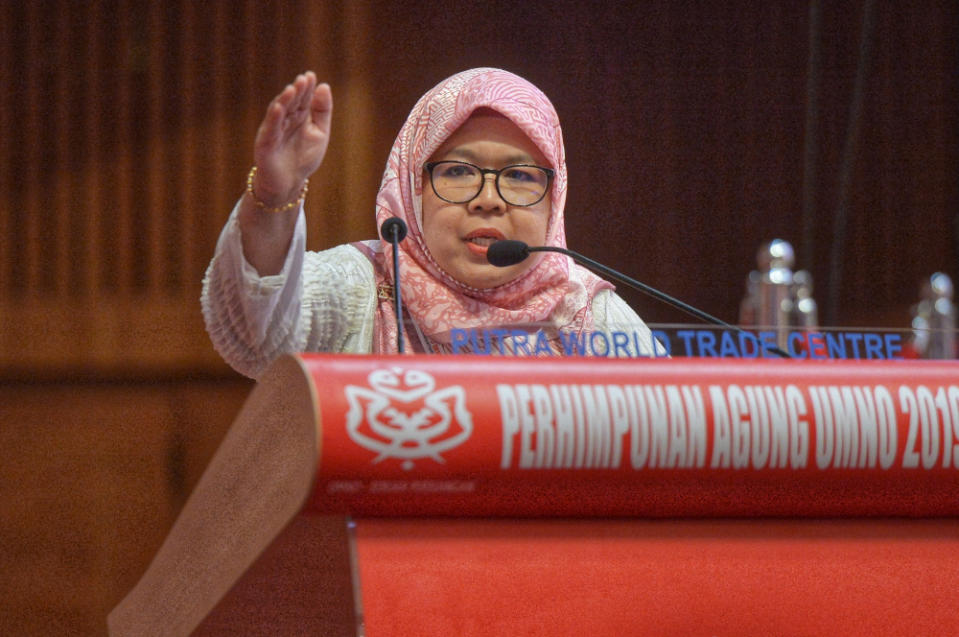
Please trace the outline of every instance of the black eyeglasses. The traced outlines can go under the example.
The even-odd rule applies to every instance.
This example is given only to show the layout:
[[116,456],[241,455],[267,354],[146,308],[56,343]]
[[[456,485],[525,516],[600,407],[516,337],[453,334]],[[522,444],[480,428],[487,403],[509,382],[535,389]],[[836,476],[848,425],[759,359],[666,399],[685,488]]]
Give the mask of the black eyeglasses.
[[494,175],[496,189],[500,197],[509,205],[524,207],[536,204],[546,196],[555,172],[548,168],[532,165],[519,164],[507,166],[498,170],[481,168],[470,163],[458,161],[427,162],[424,167],[429,174],[433,191],[439,198],[451,203],[465,203],[471,201],[480,194],[484,185],[486,175]]

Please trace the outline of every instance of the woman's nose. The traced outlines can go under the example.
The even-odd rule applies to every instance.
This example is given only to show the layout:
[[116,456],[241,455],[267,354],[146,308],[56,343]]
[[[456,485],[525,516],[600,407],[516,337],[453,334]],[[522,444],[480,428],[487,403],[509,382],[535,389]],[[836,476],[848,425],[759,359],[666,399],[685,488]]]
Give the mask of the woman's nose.
[[468,206],[471,211],[482,212],[505,212],[507,205],[498,192],[496,185],[496,175],[488,174],[484,176],[484,181],[480,192],[469,202]]

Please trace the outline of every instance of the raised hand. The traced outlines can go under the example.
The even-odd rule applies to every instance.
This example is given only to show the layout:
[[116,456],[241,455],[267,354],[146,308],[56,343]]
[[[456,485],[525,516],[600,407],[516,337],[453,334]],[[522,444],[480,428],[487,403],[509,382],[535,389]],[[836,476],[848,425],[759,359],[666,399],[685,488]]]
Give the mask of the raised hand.
[[298,198],[305,181],[322,163],[329,143],[332,111],[332,95],[328,83],[318,84],[314,73],[310,71],[300,75],[272,100],[259,127],[254,144],[254,160],[257,170],[252,184],[256,198],[268,207],[278,207]]
[[302,193],[305,181],[322,163],[329,143],[332,109],[332,97],[329,84],[317,84],[315,73],[307,72],[300,75],[272,100],[257,133],[254,146],[254,161],[257,169],[252,181],[253,197],[248,192],[241,199],[238,216],[245,259],[263,276],[279,273],[284,263],[294,230],[299,208],[295,203]]

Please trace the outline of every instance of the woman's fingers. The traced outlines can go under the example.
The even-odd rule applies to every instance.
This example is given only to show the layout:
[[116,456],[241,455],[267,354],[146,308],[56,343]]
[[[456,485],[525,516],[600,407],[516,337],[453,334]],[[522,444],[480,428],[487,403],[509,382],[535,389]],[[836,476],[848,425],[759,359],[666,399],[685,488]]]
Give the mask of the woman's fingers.
[[295,99],[297,111],[308,111],[317,82],[315,74],[311,72],[307,72],[298,76],[294,85],[297,91]]
[[331,121],[333,106],[332,95],[330,87],[326,82],[318,85],[312,94],[312,99],[310,105],[312,122],[324,133],[329,135],[331,127]]
[[318,84],[315,74],[308,72],[298,76],[277,95],[270,104],[258,130],[254,148],[254,161],[259,167],[256,179],[257,194],[263,191],[263,197],[272,195],[281,198],[301,189],[303,180],[315,171],[322,162],[329,141],[332,110],[332,96],[329,84]]

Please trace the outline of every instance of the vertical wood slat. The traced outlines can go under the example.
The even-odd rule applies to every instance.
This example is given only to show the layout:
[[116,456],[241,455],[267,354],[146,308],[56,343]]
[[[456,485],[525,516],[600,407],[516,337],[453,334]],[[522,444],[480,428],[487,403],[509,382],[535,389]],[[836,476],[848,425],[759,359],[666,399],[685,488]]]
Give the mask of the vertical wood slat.
[[[9,3],[2,3],[0,7],[0,85],[9,87],[13,86],[12,77],[14,70],[12,62],[13,54],[11,50],[13,41],[13,6]],[[13,98],[9,94],[0,105],[0,134],[0,156],[7,158],[12,153],[10,131],[14,131],[14,121],[6,100]],[[0,299],[7,299],[11,290],[10,262],[12,258],[12,241],[0,241]],[[5,193],[9,203],[12,193],[12,161],[0,161],[0,192]],[[0,208],[0,233],[7,237],[13,237],[10,205]]]
[[232,76],[234,71],[229,53],[228,40],[237,36],[229,28],[229,12],[223,3],[216,3],[212,18],[212,43],[210,77],[203,97],[212,101],[212,115],[208,117],[210,122],[208,143],[214,148],[210,155],[211,167],[208,184],[202,184],[205,193],[204,204],[197,211],[203,221],[197,225],[202,227],[204,241],[199,245],[200,253],[197,257],[199,264],[197,275],[202,276],[207,262],[212,255],[219,222],[230,208],[239,188],[230,187],[235,179],[231,172],[231,163],[226,149],[230,139],[228,102],[237,98],[229,94],[227,78]]
[[223,121],[229,116],[226,109],[228,97],[225,80],[233,71],[222,55],[225,38],[236,36],[226,31],[224,4],[219,3],[203,11],[196,2],[185,1],[183,5],[183,33],[181,37],[181,63],[178,73],[182,75],[182,116],[187,125],[182,127],[183,168],[180,179],[182,184],[176,221],[179,225],[180,251],[176,279],[179,283],[176,289],[185,297],[196,298],[203,273],[213,251],[211,236],[215,236],[217,224],[210,221],[214,214],[229,209],[229,200],[236,195],[231,188],[224,200],[223,168],[227,162],[224,153],[230,141],[224,133]]
[[38,140],[43,115],[40,106],[44,102],[42,56],[38,54],[42,49],[42,31],[45,17],[40,3],[30,3],[27,8],[26,22],[27,44],[26,72],[27,84],[24,96],[25,104],[37,106],[26,109],[23,130],[27,134],[22,142],[27,144],[25,169],[23,175],[25,179],[26,191],[22,206],[23,226],[25,234],[24,273],[24,290],[36,289],[40,281],[41,261],[43,257],[40,220],[42,216],[40,196],[42,189],[43,175],[41,170],[42,160],[42,143],[26,143],[30,139]]
[[162,99],[164,103],[163,126],[160,139],[164,145],[161,155],[164,159],[164,203],[160,210],[164,221],[164,226],[160,241],[161,251],[158,258],[164,265],[161,287],[157,292],[166,296],[175,296],[183,282],[180,270],[183,264],[184,244],[183,227],[193,207],[188,202],[190,195],[184,179],[191,166],[193,158],[184,144],[185,134],[193,125],[189,117],[190,113],[185,107],[185,97],[189,89],[185,71],[190,62],[185,54],[186,34],[189,28],[185,23],[185,0],[166,3],[164,15],[165,51],[164,67],[165,74],[176,82],[176,89],[172,91],[169,82],[165,83]]
[[[145,176],[147,209],[142,214],[139,225],[144,235],[144,256],[147,267],[144,292],[149,295],[161,291],[165,267],[162,262],[163,248],[162,241],[164,226],[165,184],[169,183],[169,172],[164,164],[165,148],[163,113],[164,85],[164,60],[162,54],[166,42],[163,15],[164,3],[151,3],[147,15],[147,27],[149,54],[147,85],[147,101],[145,119],[148,132],[145,162],[146,166]],[[171,81],[171,90],[176,90],[175,86]]]
[[102,88],[97,70],[101,64],[100,47],[105,35],[101,31],[96,17],[102,10],[102,0],[94,0],[89,7],[85,45],[86,57],[85,61],[84,104],[85,120],[83,124],[85,129],[83,154],[84,166],[83,208],[78,214],[82,222],[79,235],[75,238],[83,247],[78,265],[83,275],[79,282],[81,296],[88,298],[95,297],[99,289],[99,268],[95,267],[100,255],[100,233],[99,212],[102,208],[102,180],[100,171],[96,169],[99,153],[97,132],[102,124],[101,111],[99,102]]
[[[100,173],[101,205],[94,213],[98,230],[98,251],[90,266],[96,270],[97,287],[96,297],[109,297],[121,294],[123,288],[121,274],[117,262],[116,236],[119,218],[122,213],[118,186],[117,163],[116,158],[121,142],[118,125],[120,115],[116,99],[117,75],[117,63],[116,40],[111,31],[115,24],[119,0],[102,0],[94,17],[101,37],[98,45],[98,65],[96,69],[97,107],[99,111],[99,126],[93,133],[96,137],[96,154],[90,167]],[[109,34],[104,39],[101,34]]]
[[36,93],[40,99],[30,103],[31,110],[35,112],[37,125],[31,136],[31,144],[36,148],[40,181],[36,185],[34,217],[27,220],[34,229],[36,241],[33,246],[33,267],[32,288],[43,294],[50,294],[55,284],[54,262],[51,258],[56,250],[56,221],[50,218],[55,202],[55,189],[51,187],[57,165],[55,146],[55,129],[50,122],[55,116],[55,90],[58,80],[58,70],[55,65],[56,33],[54,22],[43,15],[35,31],[35,46],[30,48],[32,55],[40,58],[36,63],[36,73],[34,80],[37,85]]
[[175,72],[182,76],[180,82],[182,98],[182,118],[185,124],[182,128],[182,164],[184,168],[181,172],[180,187],[175,189],[178,204],[173,211],[173,222],[179,225],[177,269],[174,279],[179,282],[176,292],[192,289],[193,284],[194,256],[197,252],[198,237],[196,219],[204,207],[203,203],[206,197],[202,194],[200,186],[207,174],[208,169],[203,160],[204,156],[199,141],[204,134],[198,98],[201,88],[199,77],[208,75],[205,55],[200,52],[203,34],[198,24],[200,20],[197,3],[188,0],[179,4],[182,15],[180,66]]
[[132,91],[136,89],[131,81],[134,48],[131,13],[136,10],[135,0],[120,0],[117,18],[120,27],[113,40],[116,47],[113,53],[117,61],[115,83],[118,93],[111,97],[117,101],[117,118],[116,124],[119,145],[115,157],[118,163],[116,187],[113,191],[112,198],[118,210],[114,237],[115,263],[118,272],[119,294],[123,296],[129,295],[134,267],[133,241],[136,230],[134,226],[136,212],[133,206],[134,172],[132,152],[135,142],[132,136],[132,128],[128,123],[137,116],[133,111]]
[[88,240],[85,232],[90,214],[89,188],[88,177],[93,158],[92,141],[95,136],[91,126],[92,104],[88,63],[92,58],[92,36],[95,30],[93,15],[96,9],[95,3],[89,10],[73,4],[69,19],[69,28],[72,34],[72,57],[69,68],[80,67],[82,71],[70,73],[69,89],[70,131],[68,140],[70,160],[66,167],[71,176],[70,207],[57,213],[67,219],[68,241],[64,248],[66,260],[65,284],[69,291],[69,298],[76,300],[87,298],[92,288],[89,277],[89,262],[86,257]]
[[183,282],[181,270],[184,259],[184,244],[183,225],[190,215],[193,205],[187,204],[190,194],[185,187],[184,176],[191,167],[192,157],[184,143],[184,133],[193,126],[185,105],[185,94],[189,90],[186,79],[185,69],[193,63],[185,51],[186,33],[189,27],[185,23],[185,6],[190,0],[178,0],[165,3],[162,21],[164,50],[163,69],[166,79],[162,84],[162,89],[158,97],[162,104],[162,125],[159,138],[162,148],[160,155],[163,159],[163,202],[158,211],[164,222],[158,245],[160,250],[156,257],[163,266],[160,286],[155,293],[175,297]]
[[[337,236],[358,236],[369,226],[374,214],[370,193],[378,189],[377,166],[385,165],[386,157],[374,157],[373,145],[369,143],[362,144],[350,143],[350,140],[361,139],[371,140],[374,136],[374,88],[371,76],[371,62],[368,48],[361,46],[346,46],[345,71],[342,75],[348,85],[346,108],[338,109],[337,114],[346,118],[346,129],[349,133],[348,138],[343,140],[345,169],[342,181],[342,214],[337,215],[338,226],[332,229]],[[368,3],[346,3],[340,7],[344,32],[343,42],[368,42],[371,38],[370,9]]]
[[54,208],[48,213],[48,223],[54,227],[54,250],[46,257],[54,261],[54,287],[51,293],[60,298],[69,297],[69,248],[70,234],[69,213],[74,207],[70,197],[75,188],[75,176],[70,168],[72,132],[74,128],[71,106],[72,99],[70,84],[64,76],[64,70],[71,68],[76,42],[72,36],[73,10],[69,3],[59,2],[56,20],[56,40],[62,44],[57,53],[57,75],[55,79],[55,107],[52,125],[55,131],[56,172],[54,176]]
[[262,116],[257,109],[252,106],[256,101],[262,79],[259,75],[259,58],[261,53],[258,48],[258,25],[256,19],[256,9],[261,3],[257,0],[244,0],[242,17],[244,34],[242,52],[243,58],[241,76],[242,83],[240,87],[247,100],[246,108],[241,109],[243,114],[238,120],[242,125],[234,141],[238,148],[243,146],[243,141],[248,140],[245,150],[246,156],[250,157],[249,162],[252,162],[252,140],[250,136],[255,131]]
[[[331,125],[330,140],[323,162],[311,178],[311,189],[303,207],[307,216],[307,231],[308,249],[318,250],[331,247],[331,238],[340,219],[354,214],[343,192],[344,198],[335,202],[323,196],[324,187],[328,184],[343,183],[343,179],[351,170],[345,155],[345,148],[349,147],[350,134],[341,134],[349,130],[348,123],[351,119],[346,99],[345,80],[350,74],[349,52],[344,50],[336,65],[322,63],[323,55],[312,48],[306,48],[306,67],[295,71],[312,70],[316,73],[318,82],[330,83],[334,107]],[[336,34],[345,27],[342,20],[344,8],[330,3],[308,3],[305,12],[306,21],[311,31],[323,33],[323,38],[306,38],[308,47],[319,44],[320,40],[332,43],[333,48],[340,48]],[[290,81],[292,77],[282,80]]]
[[168,122],[168,136],[176,139],[177,143],[169,156],[169,161],[180,166],[178,181],[169,200],[174,206],[167,212],[168,236],[167,257],[171,264],[171,271],[167,281],[168,292],[179,293],[190,286],[193,246],[196,239],[194,219],[198,213],[199,203],[202,197],[196,187],[203,172],[200,153],[196,141],[201,134],[196,98],[198,67],[202,62],[203,55],[194,47],[197,22],[196,3],[189,0],[181,0],[177,4],[180,17],[179,35],[176,39],[178,52],[170,72],[178,78],[179,112],[179,122]]

